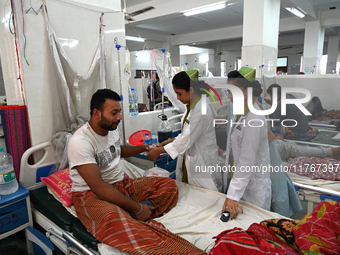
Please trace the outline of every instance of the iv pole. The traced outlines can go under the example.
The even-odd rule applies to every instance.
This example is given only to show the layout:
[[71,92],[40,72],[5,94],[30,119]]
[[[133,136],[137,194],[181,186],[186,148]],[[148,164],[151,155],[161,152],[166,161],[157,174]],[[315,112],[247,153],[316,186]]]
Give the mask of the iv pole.
[[[120,57],[120,51],[121,45],[117,44],[115,46],[117,50],[118,60],[119,79],[120,87],[120,94],[121,100],[123,103],[123,91],[121,78],[121,74]],[[125,136],[125,122],[124,118],[122,123],[123,133],[123,145],[127,144],[126,143]],[[124,107],[122,107],[121,109],[122,113],[121,111],[122,116],[124,116]]]

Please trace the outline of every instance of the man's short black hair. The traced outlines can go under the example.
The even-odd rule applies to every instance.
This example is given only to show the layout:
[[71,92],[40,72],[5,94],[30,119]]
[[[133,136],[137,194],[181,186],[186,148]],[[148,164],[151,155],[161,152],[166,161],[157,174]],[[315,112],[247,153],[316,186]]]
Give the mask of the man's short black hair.
[[281,86],[277,84],[273,84],[269,86],[267,90],[267,93],[271,95],[272,95],[273,91],[273,88],[277,88],[278,96],[281,96]]
[[108,99],[109,99],[117,101],[121,101],[121,99],[119,95],[115,92],[110,89],[99,89],[93,94],[90,105],[90,115],[92,116],[94,108],[95,109],[99,109],[97,110],[103,111],[103,106],[107,98]]

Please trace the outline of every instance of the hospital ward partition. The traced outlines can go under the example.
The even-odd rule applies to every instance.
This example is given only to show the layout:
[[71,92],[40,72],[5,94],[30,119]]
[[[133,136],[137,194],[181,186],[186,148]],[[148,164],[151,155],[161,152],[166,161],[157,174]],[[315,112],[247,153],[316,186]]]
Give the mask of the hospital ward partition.
[[[29,148],[24,154],[21,161],[21,169],[20,180],[21,184],[30,190],[31,196],[33,220],[45,230],[50,239],[63,253],[67,254],[71,250],[79,250],[85,254],[127,254],[112,247],[99,243],[85,228],[76,217],[73,206],[65,207],[50,194],[51,190],[41,183],[40,178],[48,175],[52,166],[56,163],[52,148],[48,142]],[[222,206],[225,200],[225,195],[223,194],[188,185],[181,182],[176,182],[179,189],[179,197],[177,205],[169,212],[163,216],[156,219],[172,232],[184,238],[199,248],[207,252],[212,248],[215,242],[212,238],[225,230],[237,227],[246,229],[254,222],[258,223],[263,220],[275,218],[285,218],[277,213],[270,212],[248,203],[241,201],[244,212],[236,218],[225,223],[220,220]],[[144,170],[137,167],[124,160],[121,160],[121,166],[126,173],[132,178],[137,178],[143,176]],[[32,165],[28,165],[28,159],[31,154],[43,150],[43,156],[40,161]],[[76,238],[75,244],[68,243]],[[64,243],[65,238],[68,242]]]

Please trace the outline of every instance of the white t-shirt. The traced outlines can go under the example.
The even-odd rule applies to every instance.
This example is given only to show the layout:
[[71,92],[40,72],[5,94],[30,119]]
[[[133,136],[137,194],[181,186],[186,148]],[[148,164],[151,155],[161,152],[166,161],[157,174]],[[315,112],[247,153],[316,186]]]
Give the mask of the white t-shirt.
[[111,184],[124,180],[124,173],[119,165],[121,152],[121,144],[118,130],[111,131],[105,136],[97,135],[88,123],[87,123],[77,130],[71,138],[68,145],[68,154],[70,174],[73,183],[72,188],[72,192],[80,192],[90,190],[90,188],[79,174],[75,167],[78,166],[88,164],[97,164],[100,169],[103,180]]

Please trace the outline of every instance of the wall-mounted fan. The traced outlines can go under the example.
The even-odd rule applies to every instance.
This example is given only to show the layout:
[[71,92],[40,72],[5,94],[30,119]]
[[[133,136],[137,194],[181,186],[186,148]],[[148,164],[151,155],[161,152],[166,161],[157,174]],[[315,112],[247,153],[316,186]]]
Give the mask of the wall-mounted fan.
[[125,19],[128,21],[133,21],[135,20],[131,18],[135,16],[151,10],[156,8],[152,7],[154,6],[150,6],[134,12],[130,13],[127,11],[126,4],[126,0],[124,0],[124,7],[123,11]]
[[221,55],[225,55],[224,52],[220,51],[222,52],[217,52],[216,51],[215,56]]
[[286,46],[288,47],[282,47],[278,49],[280,50],[284,50],[293,48],[293,46]]

